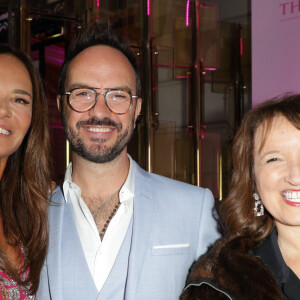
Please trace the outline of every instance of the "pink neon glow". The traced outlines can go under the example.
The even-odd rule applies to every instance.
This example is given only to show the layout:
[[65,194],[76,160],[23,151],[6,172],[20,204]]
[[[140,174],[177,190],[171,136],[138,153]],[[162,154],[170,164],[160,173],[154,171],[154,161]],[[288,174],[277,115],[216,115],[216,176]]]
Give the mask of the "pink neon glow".
[[212,71],[216,71],[218,69],[214,68],[205,68],[202,70]]
[[240,56],[244,55],[243,54],[243,38],[240,38]]
[[189,24],[189,8],[190,0],[187,0],[186,7],[186,25],[188,28]]
[[150,16],[150,0],[147,0],[147,16]]

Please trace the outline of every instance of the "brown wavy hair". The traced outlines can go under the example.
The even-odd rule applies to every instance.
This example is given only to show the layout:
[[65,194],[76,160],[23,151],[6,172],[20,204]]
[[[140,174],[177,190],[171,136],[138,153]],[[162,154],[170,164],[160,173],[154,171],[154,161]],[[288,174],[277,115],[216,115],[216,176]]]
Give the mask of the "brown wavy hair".
[[[31,78],[33,95],[32,114],[31,124],[20,146],[14,153],[9,156],[3,175],[0,181],[0,212],[3,223],[3,230],[8,243],[12,245],[16,245],[20,242],[24,249],[24,256],[22,269],[18,270],[12,265],[2,251],[0,253],[0,269],[7,274],[19,284],[26,285],[31,283],[31,294],[36,293],[39,283],[40,272],[45,258],[48,242],[47,217],[49,191],[51,190],[50,154],[50,147],[48,125],[48,113],[43,84],[31,61],[23,52],[0,46],[0,55],[11,55],[18,59],[26,68]],[[30,270],[27,281],[21,281],[20,276],[29,266]]]
[[256,241],[260,241],[268,235],[274,226],[273,217],[265,211],[265,216],[257,217],[254,210],[254,204],[253,193],[256,192],[256,188],[253,165],[254,136],[258,127],[263,125],[263,139],[260,147],[262,148],[272,124],[273,119],[278,116],[283,116],[296,128],[300,130],[300,94],[292,94],[266,101],[246,114],[234,139],[232,153],[232,174],[230,186],[230,193],[221,205],[219,213],[224,224],[226,235],[239,235],[248,236]]

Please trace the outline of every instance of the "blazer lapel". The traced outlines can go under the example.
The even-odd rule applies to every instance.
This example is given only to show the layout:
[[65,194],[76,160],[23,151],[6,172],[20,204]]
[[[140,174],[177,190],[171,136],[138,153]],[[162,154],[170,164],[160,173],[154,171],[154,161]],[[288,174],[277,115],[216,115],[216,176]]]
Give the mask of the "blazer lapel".
[[151,179],[146,175],[148,174],[135,163],[134,165],[135,175],[135,187],[134,202],[133,223],[133,227],[131,247],[129,258],[128,274],[127,279],[125,295],[125,299],[131,300],[135,299],[141,273],[143,266],[146,253],[148,246],[152,223],[153,207],[153,189],[151,186]]
[[[68,203],[65,205],[64,220],[64,227],[62,235],[62,255],[63,259],[62,264],[62,273],[64,282],[63,287],[65,291],[64,295],[66,299],[76,298],[79,299],[96,299],[98,294],[95,284],[88,267],[77,229],[71,200],[68,199]],[[76,282],[76,286],[74,286],[74,282]]]
[[[52,244],[56,249],[49,249],[49,256],[48,263],[49,273],[53,272],[49,277],[56,281],[50,284],[52,299],[62,299],[68,296],[80,297],[77,299],[83,299],[87,296],[89,297],[85,299],[96,299],[98,292],[95,285],[89,270],[81,244],[77,229],[71,200],[68,195],[68,199],[67,203],[63,202],[53,209],[60,209],[59,213],[52,214],[52,222],[56,228],[52,235],[53,237]],[[61,294],[54,297],[57,292],[55,291],[58,286]],[[55,224],[57,221],[59,215],[59,220],[58,224]],[[75,281],[77,285],[73,285]]]
[[61,252],[60,246],[61,246],[62,227],[63,225],[64,199],[58,186],[53,193],[51,202],[51,206],[49,210],[49,222],[50,226],[49,231],[49,246],[46,260],[47,264],[48,272],[49,287],[50,293],[52,299],[63,299],[62,291],[63,291],[62,287]]

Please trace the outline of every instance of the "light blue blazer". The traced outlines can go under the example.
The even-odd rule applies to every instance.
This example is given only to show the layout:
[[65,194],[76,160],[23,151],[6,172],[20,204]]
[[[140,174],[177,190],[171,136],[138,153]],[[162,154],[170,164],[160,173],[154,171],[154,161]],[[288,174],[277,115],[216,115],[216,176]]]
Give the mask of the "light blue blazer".
[[[213,216],[214,200],[212,194],[208,189],[204,189],[147,172],[134,163],[135,189],[131,247],[130,251],[124,300],[168,300],[178,299],[185,284],[186,276],[191,265],[219,236],[217,229],[217,224]],[[86,261],[77,230],[71,201],[65,201],[59,186],[53,194],[49,215],[49,245],[47,257],[41,275],[39,288],[36,300],[69,300],[102,299],[95,286]]]

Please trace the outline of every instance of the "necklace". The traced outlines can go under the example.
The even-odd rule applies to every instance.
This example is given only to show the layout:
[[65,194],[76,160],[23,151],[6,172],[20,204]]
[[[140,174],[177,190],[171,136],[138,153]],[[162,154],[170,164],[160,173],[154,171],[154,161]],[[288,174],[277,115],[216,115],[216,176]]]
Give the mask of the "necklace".
[[[114,208],[113,209],[111,213],[107,219],[100,233],[99,234],[101,240],[103,240],[104,236],[110,222],[116,213],[121,203],[120,202],[118,198],[118,201]],[[95,220],[95,217],[98,213],[100,211],[106,206],[108,202],[110,202],[119,191],[118,189],[114,194],[104,201],[92,214]]]
[[100,238],[102,241],[103,239],[103,238],[110,222],[116,213],[121,203],[119,202],[121,201],[119,201],[114,208],[112,212],[106,221],[100,233],[99,232]]
[[108,202],[120,191],[118,189],[114,194],[104,201],[92,214],[92,215],[94,218],[96,214],[105,207]]
[[[28,293],[30,293],[31,286],[31,283],[24,285],[22,284],[20,285],[6,273],[2,271],[0,271],[0,276],[1,280],[0,285],[0,299],[6,300],[19,298],[17,299],[32,300],[36,298]],[[25,256],[25,254],[23,246],[21,242],[19,242],[19,247],[21,255],[21,264],[20,269],[21,269],[24,262]],[[21,281],[24,281],[28,279],[29,274],[30,270],[28,269],[21,274]],[[10,298],[14,295],[15,295],[14,298]]]

